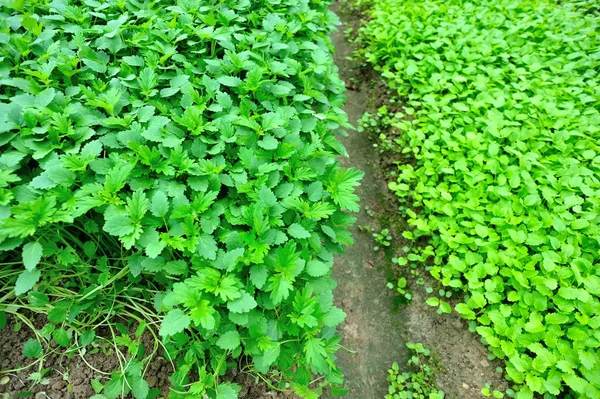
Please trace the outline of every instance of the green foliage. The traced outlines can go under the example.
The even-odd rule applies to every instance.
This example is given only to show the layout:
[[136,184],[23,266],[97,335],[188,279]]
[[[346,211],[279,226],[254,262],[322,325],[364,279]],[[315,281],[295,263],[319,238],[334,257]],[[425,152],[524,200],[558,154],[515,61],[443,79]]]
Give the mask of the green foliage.
[[[331,270],[334,255],[353,242],[347,229],[355,220],[349,213],[359,210],[355,191],[363,172],[339,167],[335,157],[346,152],[334,137],[340,128],[349,126],[342,108],[345,88],[332,61],[328,34],[337,20],[323,0],[236,1],[230,0],[137,2],[129,1],[56,1],[0,2],[0,275],[7,299],[29,302],[30,309],[47,313],[49,322],[41,336],[72,352],[95,342],[88,330],[102,320],[96,312],[152,323],[168,357],[176,366],[169,398],[236,398],[240,387],[219,381],[238,362],[249,362],[255,372],[272,373],[281,388],[292,386],[305,397],[319,395],[324,385],[340,386],[344,379],[333,358],[339,347],[335,327],[346,315],[333,305]],[[102,389],[106,398],[131,393],[143,399],[149,390],[142,377],[142,361],[132,353],[127,368],[116,371]],[[320,383],[310,385],[314,375]]]
[[374,251],[378,251],[382,247],[386,248],[390,246],[392,237],[390,233],[389,229],[385,228],[380,230],[379,232],[375,229],[369,226],[359,226],[359,229],[370,233],[377,244],[373,248]]
[[[489,0],[465,1],[411,1],[385,0],[372,2],[369,22],[359,31],[360,55],[384,75],[388,84],[405,103],[403,114],[385,114],[388,147],[415,161],[400,163],[397,180],[389,185],[402,201],[414,230],[404,235],[411,240],[431,236],[432,275],[447,287],[466,292],[465,300],[455,308],[459,314],[478,323],[477,331],[494,355],[506,361],[506,376],[516,384],[517,398],[524,399],[540,395],[600,398],[600,333],[599,202],[600,74],[598,15],[584,6],[593,2]],[[440,298],[433,298],[430,305],[441,306]]]
[[[407,287],[408,283],[407,284],[407,279],[404,277],[402,277],[398,279],[396,287],[397,292],[398,292],[405,301],[410,302],[412,299],[412,294]],[[391,283],[388,283],[388,288],[392,289],[395,286]]]
[[407,343],[406,345],[411,356],[407,363],[407,371],[401,373],[399,365],[395,362],[388,371],[388,380],[390,383],[385,399],[442,399],[446,396],[443,391],[438,389],[435,384],[435,374],[434,369],[431,363],[430,351],[424,347],[421,343]]
[[504,398],[504,393],[498,390],[492,390],[490,384],[486,383],[484,388],[482,388],[481,393],[483,396],[487,397],[491,397],[495,398],[500,399]]
[[391,244],[390,239],[391,241],[392,237],[389,233],[389,229],[383,229],[379,232],[374,232],[372,233],[373,237],[377,243],[378,244],[374,249],[375,251],[379,250],[380,247],[389,247]]
[[23,356],[33,358],[37,358],[41,356],[43,352],[42,346],[41,345],[38,340],[31,338],[29,339],[28,339],[24,345],[23,350]]

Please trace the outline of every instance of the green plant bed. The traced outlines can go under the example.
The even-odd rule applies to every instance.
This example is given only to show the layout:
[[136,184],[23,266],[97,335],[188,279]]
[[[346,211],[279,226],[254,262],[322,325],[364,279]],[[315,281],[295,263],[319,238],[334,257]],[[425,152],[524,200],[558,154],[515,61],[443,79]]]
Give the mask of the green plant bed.
[[[226,381],[226,371],[240,363],[255,374],[270,374],[276,389],[292,391],[305,398],[317,397],[324,386],[341,387],[344,377],[334,362],[339,340],[334,328],[346,315],[333,305],[331,270],[334,255],[353,242],[348,231],[358,207],[354,189],[363,173],[340,168],[334,157],[347,154],[334,135],[349,126],[342,108],[345,88],[332,61],[328,34],[338,19],[327,9],[329,1],[93,1],[0,1],[0,241],[1,321],[7,313],[22,315],[26,309],[47,315],[48,325],[35,329],[40,346],[29,342],[26,354],[41,365],[46,348],[53,341],[72,357],[94,343],[93,329],[111,324],[116,316],[147,326],[176,370],[171,379],[170,398],[235,398],[241,387]],[[138,399],[148,397],[148,385],[142,376],[147,359],[134,346],[101,391],[105,398],[114,398],[131,392]],[[116,345],[132,346],[124,337]]]
[[383,124],[391,139],[385,139],[385,149],[401,152],[412,162],[399,162],[396,179],[389,186],[397,195],[413,229],[403,234],[410,239],[430,238],[430,245],[411,259],[432,262],[431,274],[445,286],[464,292],[464,301],[454,309],[465,318],[476,322],[476,329],[494,356],[506,361],[506,374],[518,398],[557,397],[600,398],[600,274],[599,270],[600,172],[600,55],[599,16],[582,2],[489,0],[473,1],[408,1],[384,0],[369,2],[368,18],[358,35],[359,55],[381,73],[405,110],[395,115],[382,108],[378,115],[366,116],[364,126]]

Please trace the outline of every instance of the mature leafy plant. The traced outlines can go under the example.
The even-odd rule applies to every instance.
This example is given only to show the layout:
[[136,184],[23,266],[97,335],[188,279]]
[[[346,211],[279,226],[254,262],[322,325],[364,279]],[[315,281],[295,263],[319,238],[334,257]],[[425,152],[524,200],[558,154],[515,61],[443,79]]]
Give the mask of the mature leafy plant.
[[407,363],[407,371],[400,373],[400,368],[397,363],[393,363],[392,368],[388,370],[388,380],[390,383],[385,399],[443,399],[445,396],[444,392],[436,387],[435,380],[435,373],[431,363],[431,352],[420,343],[407,343],[406,345],[409,350],[411,356]]
[[[0,4],[0,274],[4,288],[0,310],[15,314],[24,307],[48,314],[49,323],[37,336],[42,340],[53,340],[71,354],[96,341],[88,331],[116,316],[152,326],[162,318],[158,331],[164,351],[175,367],[170,394],[172,398],[203,397],[235,399],[240,387],[222,380],[227,370],[243,359],[258,373],[275,372],[283,388],[290,387],[303,397],[315,398],[326,384],[341,385],[343,376],[334,361],[339,339],[334,328],[346,315],[333,305],[331,270],[334,255],[353,242],[346,228],[353,223],[358,199],[353,192],[363,173],[340,168],[334,157],[346,152],[334,136],[348,122],[342,109],[344,86],[331,59],[328,34],[336,20],[323,0],[223,0],[189,1],[86,0],[20,1],[2,0]],[[137,399],[148,395],[138,350],[131,350],[127,367],[114,374],[101,393],[111,399],[131,391]],[[27,355],[43,356],[41,349],[29,342]],[[132,345],[125,330],[121,344]],[[325,376],[311,385],[314,374]]]
[[375,0],[359,36],[360,54],[386,78],[388,84],[405,102],[404,112],[410,116],[390,115],[385,117],[396,136],[394,147],[415,162],[400,162],[397,180],[389,185],[411,210],[406,211],[414,230],[405,234],[407,238],[431,237],[431,246],[418,256],[433,261],[431,272],[443,285],[466,292],[464,302],[454,308],[462,316],[478,323],[477,331],[495,356],[506,360],[506,376],[515,383],[518,398],[532,398],[536,395],[600,398],[600,281],[599,252],[600,126],[600,43],[598,15],[578,2],[492,0],[450,1],[427,0],[421,1]]

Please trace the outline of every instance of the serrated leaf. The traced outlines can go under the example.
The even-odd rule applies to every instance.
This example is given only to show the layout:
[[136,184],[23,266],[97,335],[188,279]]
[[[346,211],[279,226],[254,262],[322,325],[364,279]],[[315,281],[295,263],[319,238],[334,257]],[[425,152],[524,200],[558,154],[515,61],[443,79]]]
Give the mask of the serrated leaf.
[[49,189],[57,186],[57,184],[54,180],[50,178],[50,176],[49,172],[44,172],[42,173],[31,180],[30,185],[32,188],[39,189]]
[[47,169],[47,173],[50,180],[57,185],[72,186],[75,181],[75,173],[61,165],[55,165]]
[[307,263],[306,267],[306,271],[310,276],[314,277],[318,277],[326,275],[329,271],[330,270],[330,266],[326,263],[321,261],[316,260],[312,260]]
[[222,278],[215,290],[215,294],[221,297],[222,301],[226,301],[240,298],[241,294],[238,286],[238,282],[236,278],[230,275],[229,275]]
[[217,394],[216,399],[238,399],[238,394],[241,389],[238,385],[229,383],[223,383],[218,385],[217,390]]
[[426,300],[426,304],[430,306],[439,306],[440,302],[439,298],[433,297],[431,297]]
[[10,168],[11,167],[18,165],[21,160],[27,155],[23,153],[18,151],[7,151],[0,155],[0,164],[2,164]]
[[153,106],[142,106],[144,107],[139,108],[137,112],[137,116],[139,121],[142,122],[147,122],[151,120],[154,115],[156,108]]
[[565,374],[564,376],[563,374],[563,379],[568,386],[576,392],[581,394],[584,393],[589,383],[584,379],[580,377],[573,374]]
[[250,294],[246,292],[242,292],[240,297],[234,300],[227,303],[227,307],[231,312],[238,313],[244,313],[248,312],[253,309],[257,306],[257,302]]
[[318,201],[322,198],[323,194],[323,184],[320,182],[314,182],[309,185],[306,189],[306,190],[309,200],[314,202]]
[[133,254],[135,255],[131,255],[128,259],[128,263],[130,270],[131,273],[133,277],[138,277],[136,276],[140,275],[143,270],[142,257],[140,254]]
[[236,330],[232,330],[225,333],[220,336],[216,343],[219,348],[226,350],[233,350],[237,348],[240,344],[240,335]]
[[135,398],[136,399],[146,399],[148,395],[149,391],[149,387],[147,382],[140,376],[140,377],[135,378],[134,377],[132,383],[131,381],[131,386],[132,392]]
[[15,285],[15,295],[21,295],[27,292],[34,287],[39,280],[41,276],[41,272],[36,269],[34,270],[26,270],[21,273],[18,278]]
[[85,65],[95,72],[101,74],[105,73],[107,69],[106,65],[101,62],[95,60],[83,58],[82,61]]
[[292,93],[293,87],[294,86],[289,83],[285,82],[283,82],[271,86],[270,92],[274,95],[279,96],[286,96]]
[[225,253],[222,259],[223,264],[223,268],[231,272],[235,268],[238,263],[238,260],[243,256],[245,252],[245,248],[237,248]]
[[527,236],[526,232],[519,230],[508,230],[509,234],[512,240],[519,244],[524,242],[527,238]]
[[70,343],[70,338],[67,332],[64,328],[61,327],[54,330],[52,335],[55,342],[61,346],[64,347],[68,347]]
[[269,150],[274,150],[278,148],[279,143],[277,139],[270,135],[265,135],[258,143],[259,146],[264,149]]
[[157,191],[152,198],[151,205],[150,209],[153,216],[162,218],[168,213],[169,209],[169,202],[167,197],[163,191]]
[[43,252],[43,247],[39,242],[35,241],[36,242],[30,242],[24,245],[22,255],[23,259],[23,263],[26,269],[30,271],[34,270],[39,263],[41,259]]
[[182,275],[187,273],[188,267],[185,261],[181,260],[175,260],[177,261],[172,261],[168,262],[164,265],[163,269],[167,274],[172,275]]
[[103,394],[110,399],[116,399],[122,395],[122,391],[124,383],[125,383],[123,375],[118,375],[112,374],[112,378],[105,384]]
[[268,290],[271,291],[271,298],[275,304],[279,304],[282,300],[286,299],[289,295],[293,287],[292,281],[287,277],[282,274],[275,274],[269,278]]
[[159,256],[166,247],[166,243],[159,238],[158,232],[152,236],[156,239],[149,242],[144,246],[144,253],[150,258],[155,258]]
[[87,330],[80,334],[80,339],[79,343],[83,346],[87,346],[91,344],[94,340],[96,336],[96,334],[94,330]]
[[201,234],[198,238],[196,249],[198,254],[203,258],[211,260],[215,260],[218,247],[217,246],[216,242],[212,236],[205,234]]
[[323,317],[322,322],[327,326],[332,327],[336,326],[344,320],[346,316],[346,313],[342,310],[336,307],[332,307]]
[[105,217],[105,223],[103,227],[103,230],[110,234],[115,236],[120,237],[133,233],[135,229],[135,226],[127,215],[115,213]]
[[191,319],[197,326],[200,325],[204,328],[208,330],[212,330],[215,326],[216,321],[214,316],[215,310],[210,304],[210,302],[206,300],[203,300],[191,309],[190,313]]
[[297,223],[294,223],[288,227],[288,234],[293,237],[295,238],[302,239],[309,238],[311,235],[303,226]]
[[358,212],[360,209],[358,205],[359,198],[354,192],[354,187],[359,185],[360,181],[364,175],[363,172],[352,168],[338,171],[328,186],[327,189],[330,193],[335,203],[339,205],[342,209],[346,209],[352,212]]
[[229,76],[222,76],[216,79],[219,83],[228,87],[237,87],[241,85],[242,84],[242,80],[237,77]]
[[250,272],[250,279],[255,286],[260,289],[263,287],[267,280],[268,275],[268,271],[265,265],[258,265],[251,267]]
[[487,237],[488,234],[488,230],[486,226],[480,225],[479,224],[475,226],[475,230],[477,234],[478,235],[483,238]]
[[125,163],[123,164],[119,164],[110,169],[106,175],[104,185],[106,192],[114,194],[118,192],[124,187],[127,180],[134,167],[132,164]]
[[275,195],[269,188],[263,185],[260,189],[258,193],[258,195],[260,203],[267,207],[271,207],[276,205],[278,201],[277,202],[277,198]]
[[178,309],[173,309],[164,317],[160,327],[159,334],[163,337],[174,335],[182,331],[189,326],[190,322],[190,317],[183,312],[182,310]]
[[145,67],[140,73],[138,79],[137,77],[141,90],[146,94],[150,94],[152,89],[157,86],[158,82],[158,78],[156,74],[153,69],[149,67]]
[[134,66],[143,67],[145,64],[144,58],[140,56],[125,56],[121,58],[123,59],[122,60],[129,65]]
[[23,350],[23,356],[30,358],[37,358],[41,357],[42,353],[42,347],[40,343],[40,342],[35,339],[31,338],[29,338],[24,345]]
[[146,213],[148,209],[149,202],[145,194],[142,190],[136,190],[131,197],[127,199],[127,204],[126,208],[128,213],[129,218],[131,219],[134,224],[139,224]]
[[304,351],[306,358],[307,362],[313,367],[318,367],[319,363],[327,357],[327,355],[323,341],[318,338],[312,337],[308,338],[304,346]]

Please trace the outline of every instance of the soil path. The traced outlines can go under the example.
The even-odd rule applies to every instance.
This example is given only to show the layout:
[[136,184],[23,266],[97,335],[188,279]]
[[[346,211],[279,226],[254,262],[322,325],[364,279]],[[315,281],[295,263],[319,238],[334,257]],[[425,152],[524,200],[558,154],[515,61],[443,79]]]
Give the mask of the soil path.
[[[389,261],[383,253],[373,251],[374,241],[371,234],[360,230],[358,226],[387,227],[378,225],[375,215],[394,214],[394,223],[405,225],[402,216],[398,217],[394,200],[390,200],[386,179],[380,164],[389,165],[374,147],[367,133],[350,132],[348,136],[340,138],[350,156],[339,160],[344,167],[354,167],[365,172],[365,176],[356,194],[361,198],[361,209],[352,232],[356,244],[337,257],[334,266],[334,279],[339,283],[334,295],[338,304],[348,315],[339,329],[344,347],[357,352],[340,351],[338,362],[345,375],[346,385],[350,390],[345,399],[383,399],[388,392],[387,371],[393,362],[398,362],[401,368],[406,364],[408,355],[405,342],[421,342],[432,351],[438,365],[437,385],[445,391],[447,399],[470,399],[483,398],[481,390],[487,382],[494,388],[506,388],[506,382],[496,368],[500,363],[487,360],[488,352],[476,334],[470,333],[465,322],[457,315],[438,315],[435,310],[424,303],[428,296],[425,291],[426,286],[437,286],[425,270],[420,272],[425,283],[421,285],[414,284],[410,287],[414,297],[411,303],[398,309],[394,302],[395,291],[387,288],[387,278],[393,280],[393,274],[390,270]],[[359,77],[360,71],[349,58],[352,54],[351,45],[346,41],[343,32],[354,24],[346,16],[341,16],[342,24],[331,36],[335,51],[334,57],[341,77],[348,85],[346,110],[351,123],[355,126],[369,104],[376,103],[373,86]],[[399,249],[405,245],[402,241],[395,239],[391,247],[394,255],[402,255]],[[337,2],[331,9],[340,16]],[[357,83],[349,84],[355,76]]]
[[[358,353],[339,352],[339,363],[346,376],[346,387],[351,390],[346,397],[352,399],[368,399],[383,398],[387,391],[386,373],[393,362],[405,363],[407,355],[404,344],[403,333],[406,323],[401,314],[391,312],[393,305],[393,291],[386,287],[385,266],[384,256],[373,251],[374,241],[370,233],[359,230],[359,226],[373,225],[373,218],[367,214],[366,209],[376,210],[381,206],[387,185],[377,174],[375,167],[378,156],[366,134],[350,132],[348,136],[340,138],[350,156],[339,160],[346,167],[354,167],[366,173],[356,192],[361,199],[361,212],[356,215],[357,221],[351,230],[356,244],[347,249],[346,253],[336,257],[334,268],[334,278],[339,284],[334,294],[339,306],[347,313],[346,321],[338,329],[343,337],[343,345]],[[352,50],[342,34],[346,26],[341,26],[331,37],[336,51],[334,56],[341,78],[348,83],[353,73],[352,63],[345,58],[351,56]],[[365,111],[369,95],[367,85],[360,85],[354,90],[348,89],[345,109],[354,127]]]

